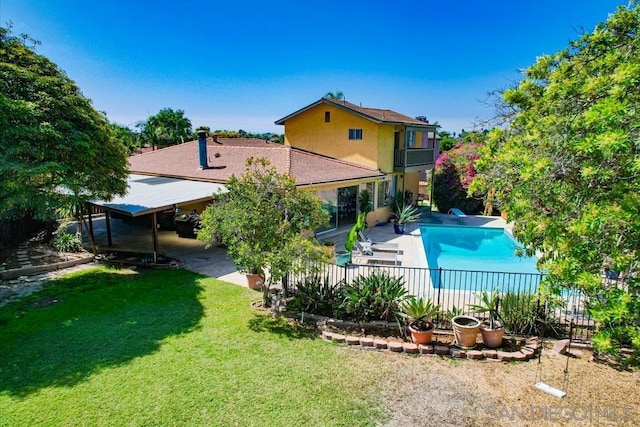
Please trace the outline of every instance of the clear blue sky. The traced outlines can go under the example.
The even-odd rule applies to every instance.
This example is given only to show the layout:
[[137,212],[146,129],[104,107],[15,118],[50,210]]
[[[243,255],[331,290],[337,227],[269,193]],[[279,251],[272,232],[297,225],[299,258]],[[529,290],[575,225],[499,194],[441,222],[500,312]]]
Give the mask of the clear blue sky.
[[13,22],[15,34],[25,33],[42,42],[36,51],[52,60],[73,79],[98,110],[105,111],[110,121],[129,125],[144,119],[164,108],[182,109],[195,127],[205,125],[215,129],[241,129],[254,132],[284,132],[272,122],[319,99],[329,91],[343,91],[348,101],[368,107],[388,108],[410,116],[425,115],[448,131],[470,130],[476,120],[490,117],[494,111],[480,102],[490,90],[507,87],[520,78],[519,70],[533,64],[537,56],[562,50],[583,29],[589,32],[625,1],[591,0],[501,0],[479,1],[421,0],[409,1],[347,0],[299,1],[115,0],[0,0],[0,23]]

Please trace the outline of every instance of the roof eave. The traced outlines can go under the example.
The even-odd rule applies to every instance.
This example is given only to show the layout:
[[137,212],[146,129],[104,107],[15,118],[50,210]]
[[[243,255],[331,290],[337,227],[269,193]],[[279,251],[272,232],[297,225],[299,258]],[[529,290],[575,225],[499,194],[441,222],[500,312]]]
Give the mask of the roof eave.
[[297,186],[305,188],[308,187],[312,187],[320,185],[335,184],[341,184],[347,182],[355,182],[353,183],[359,182],[370,179],[378,179],[385,176],[385,174],[381,173],[380,174],[368,176],[364,176],[356,178],[348,178],[336,180],[316,181],[311,182],[307,183],[302,183]]
[[285,117],[274,122],[275,124],[280,125],[284,125],[287,120],[300,114],[323,103],[339,108],[361,117],[379,124],[384,122],[371,116],[355,110],[339,103],[333,101],[326,98],[321,98],[321,99],[303,108],[296,111]]
[[286,120],[287,120],[308,110],[322,103],[323,99],[321,99],[300,109],[274,122],[277,125],[284,125]]

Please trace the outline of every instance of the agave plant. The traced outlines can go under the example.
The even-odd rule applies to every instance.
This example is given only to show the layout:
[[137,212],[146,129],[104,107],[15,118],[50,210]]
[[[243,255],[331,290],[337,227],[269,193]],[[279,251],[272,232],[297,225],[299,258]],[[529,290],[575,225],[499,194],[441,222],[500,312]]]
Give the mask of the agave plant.
[[375,272],[368,276],[359,276],[354,279],[352,283],[349,283],[344,286],[344,298],[340,308],[352,319],[356,321],[361,321],[380,320],[389,321],[393,320],[400,311],[400,307],[407,297],[407,292],[403,277],[392,277],[386,273],[377,273]]
[[457,316],[463,315],[464,313],[463,309],[458,307],[455,305],[453,305],[452,308],[442,312],[442,317],[448,321],[451,322],[452,319]]
[[396,223],[400,225],[408,223],[413,222],[419,219],[421,215],[416,207],[407,204],[402,207],[403,208],[393,215],[396,219]]
[[436,305],[429,299],[412,297],[402,303],[401,308],[404,317],[409,319],[411,327],[417,330],[422,331],[430,329],[433,317],[436,316],[440,309],[440,304]]

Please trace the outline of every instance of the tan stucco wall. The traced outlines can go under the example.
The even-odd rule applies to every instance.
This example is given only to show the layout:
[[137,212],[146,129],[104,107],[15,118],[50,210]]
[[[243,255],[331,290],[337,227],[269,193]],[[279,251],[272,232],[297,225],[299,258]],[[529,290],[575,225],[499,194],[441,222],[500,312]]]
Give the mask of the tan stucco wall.
[[368,214],[366,218],[367,224],[368,227],[372,227],[379,223],[384,223],[388,222],[391,215],[389,207],[383,207],[385,208],[376,209]]
[[411,191],[413,194],[413,203],[416,204],[419,190],[419,179],[420,177],[419,172],[407,172],[405,175],[405,191]]
[[210,203],[209,201],[205,202],[193,203],[183,204],[179,205],[180,210],[184,212],[192,212],[194,209],[197,213],[201,213]]
[[[352,113],[330,105],[320,104],[287,120],[285,124],[285,144],[324,155],[359,164],[364,166],[389,172],[393,169],[393,125],[381,125]],[[349,140],[348,129],[362,129],[362,140]],[[330,112],[330,122],[325,122],[325,112]]]

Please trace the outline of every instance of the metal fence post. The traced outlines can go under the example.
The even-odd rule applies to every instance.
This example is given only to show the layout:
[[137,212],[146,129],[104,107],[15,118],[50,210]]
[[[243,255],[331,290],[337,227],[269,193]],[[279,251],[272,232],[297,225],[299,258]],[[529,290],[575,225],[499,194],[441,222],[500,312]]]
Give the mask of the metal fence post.
[[436,303],[437,305],[440,304],[441,283],[442,281],[442,268],[439,268],[438,283],[437,301]]

